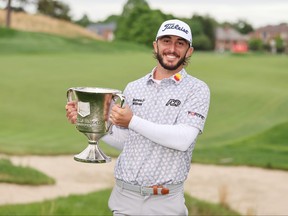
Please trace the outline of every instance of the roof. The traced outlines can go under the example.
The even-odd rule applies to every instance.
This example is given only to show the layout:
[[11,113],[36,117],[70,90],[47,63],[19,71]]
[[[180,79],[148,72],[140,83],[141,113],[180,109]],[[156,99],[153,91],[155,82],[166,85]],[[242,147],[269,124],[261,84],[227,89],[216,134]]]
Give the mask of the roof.
[[227,28],[229,27],[223,28],[220,27],[216,28],[216,33],[215,35],[217,40],[246,40],[248,39],[247,36],[243,35],[236,30],[232,28]]
[[113,32],[116,28],[116,23],[112,22],[110,23],[103,23],[91,24],[87,26],[87,29],[91,31],[95,32],[101,35],[104,32],[108,30]]
[[288,24],[284,23],[277,25],[269,25],[256,29],[255,31],[263,32],[278,33],[284,32],[288,32]]

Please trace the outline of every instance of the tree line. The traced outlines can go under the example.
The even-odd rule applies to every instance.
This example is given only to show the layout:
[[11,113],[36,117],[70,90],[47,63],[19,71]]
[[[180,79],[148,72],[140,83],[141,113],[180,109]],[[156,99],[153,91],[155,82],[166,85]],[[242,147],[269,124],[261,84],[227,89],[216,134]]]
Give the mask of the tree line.
[[[115,32],[115,39],[134,42],[150,46],[155,38],[153,38],[162,22],[168,19],[178,18],[170,14],[166,14],[159,10],[155,10],[151,9],[146,0],[127,0],[126,4],[125,4],[121,15],[112,15],[100,23],[104,23],[114,22],[117,24],[117,28]],[[235,23],[219,23],[211,17],[207,16],[194,15],[190,18],[179,18],[187,23],[191,27],[193,35],[193,46],[198,50],[213,50],[215,45],[215,28],[218,26],[226,26],[233,27],[241,33],[246,34],[253,31],[253,27],[245,21],[241,20]],[[60,1],[50,0],[0,0],[1,1],[7,1],[7,22],[10,22],[9,13],[11,10],[18,11],[25,11],[24,9],[27,4],[33,4],[36,6],[37,12],[46,15],[59,19],[70,21],[82,26],[85,27],[96,22],[91,21],[88,16],[84,14],[83,17],[78,20],[73,20],[69,14],[70,12],[70,6]],[[19,7],[11,7],[11,1],[18,2]],[[9,28],[9,23],[6,24]]]
[[[117,24],[117,28],[115,32],[115,39],[118,40],[130,41],[150,46],[155,39],[153,36],[157,34],[158,29],[162,22],[168,19],[173,19],[178,18],[170,14],[166,14],[159,10],[152,10],[146,0],[128,0],[124,6],[121,16],[112,15],[102,22],[103,23],[115,22]],[[223,22],[225,23],[219,23],[211,17],[207,16],[194,15],[190,18],[180,18],[191,27],[193,36],[193,47],[199,50],[214,50],[215,44],[215,28],[219,26],[228,26],[234,28],[242,34],[246,34],[254,30],[252,26],[248,23],[246,21],[240,20],[235,23]],[[80,20],[76,21],[79,25],[86,26],[91,23],[87,15],[84,15]]]

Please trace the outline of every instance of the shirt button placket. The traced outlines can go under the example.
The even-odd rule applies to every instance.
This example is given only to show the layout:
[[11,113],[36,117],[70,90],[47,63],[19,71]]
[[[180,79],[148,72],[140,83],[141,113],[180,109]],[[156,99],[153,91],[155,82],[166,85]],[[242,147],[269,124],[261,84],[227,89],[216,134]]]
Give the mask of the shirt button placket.
[[161,99],[161,95],[159,98],[159,95],[161,92],[163,88],[163,84],[161,83],[158,85],[157,83],[156,89],[156,93],[154,99],[154,105],[157,105],[159,100],[160,97]]

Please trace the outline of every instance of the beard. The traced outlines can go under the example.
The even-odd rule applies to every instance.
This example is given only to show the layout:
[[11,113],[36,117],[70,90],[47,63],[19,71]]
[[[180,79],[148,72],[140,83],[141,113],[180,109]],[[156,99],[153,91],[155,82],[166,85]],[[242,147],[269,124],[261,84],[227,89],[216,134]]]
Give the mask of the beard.
[[[171,70],[171,71],[175,70],[181,66],[182,65],[186,65],[187,61],[188,58],[185,58],[186,54],[188,50],[186,52],[184,56],[185,57],[183,57],[174,65],[169,65],[164,63],[163,57],[159,54],[159,49],[157,53],[155,53],[155,57],[159,62],[162,67],[167,70]],[[172,54],[178,57],[179,56],[175,53],[166,53],[168,54]]]

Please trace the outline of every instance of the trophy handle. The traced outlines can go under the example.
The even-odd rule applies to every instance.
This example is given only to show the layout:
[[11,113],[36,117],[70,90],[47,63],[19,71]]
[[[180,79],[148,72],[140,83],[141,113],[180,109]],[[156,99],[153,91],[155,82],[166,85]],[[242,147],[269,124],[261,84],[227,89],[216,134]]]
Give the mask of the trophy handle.
[[74,91],[73,88],[69,88],[67,91],[67,101],[69,102],[73,101],[73,95]]
[[[112,98],[114,102],[116,102],[118,98],[120,101],[119,103],[121,108],[124,108],[126,104],[126,100],[124,95],[121,93],[116,93]],[[108,126],[107,130],[109,134],[112,134],[112,125],[114,125],[110,122],[108,122]]]
[[120,100],[120,104],[119,102],[121,108],[124,108],[126,104],[126,100],[124,94],[120,93],[116,93],[113,97],[113,100],[116,102],[118,98]]

